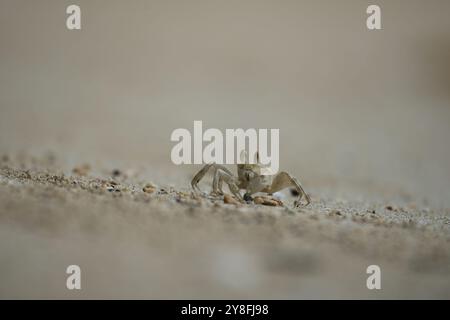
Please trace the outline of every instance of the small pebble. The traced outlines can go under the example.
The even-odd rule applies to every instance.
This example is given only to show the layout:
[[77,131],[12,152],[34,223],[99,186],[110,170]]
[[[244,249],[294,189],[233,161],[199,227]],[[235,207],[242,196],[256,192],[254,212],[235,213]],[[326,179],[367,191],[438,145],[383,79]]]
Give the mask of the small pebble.
[[272,199],[266,199],[263,204],[263,205],[272,206],[278,206],[278,202]]
[[114,169],[112,172],[112,176],[114,177],[118,177],[118,176],[122,175],[122,172],[118,169]]
[[162,188],[161,188],[158,193],[158,194],[162,194],[160,195],[164,194],[168,194],[169,193],[166,189]]
[[142,192],[148,193],[152,193],[156,191],[156,187],[152,184],[149,183],[144,186],[142,190],[144,191]]
[[338,210],[333,210],[329,212],[328,215],[331,216],[342,216],[342,213]]
[[230,195],[225,195],[224,198],[224,203],[229,204],[233,204],[237,205],[240,203]]
[[72,172],[75,174],[82,176],[86,176],[89,172],[91,169],[90,165],[88,164],[84,164],[79,166],[78,166],[73,169]]
[[283,206],[283,204],[280,200],[272,198],[260,196],[254,198],[254,203],[268,206]]
[[262,204],[264,203],[264,199],[261,197],[255,197],[254,199],[254,203],[257,204]]

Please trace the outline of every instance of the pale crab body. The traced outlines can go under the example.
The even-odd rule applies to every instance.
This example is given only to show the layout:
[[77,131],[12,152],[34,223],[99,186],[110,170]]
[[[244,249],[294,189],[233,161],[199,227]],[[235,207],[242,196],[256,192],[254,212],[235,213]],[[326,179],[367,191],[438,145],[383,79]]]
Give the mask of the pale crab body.
[[[288,173],[283,171],[275,174],[261,174],[264,167],[259,164],[238,164],[237,167],[238,176],[234,176],[225,166],[215,163],[211,163],[204,166],[194,177],[191,182],[192,188],[197,191],[201,191],[198,186],[199,181],[203,178],[210,168],[213,168],[213,177],[212,195],[219,195],[223,194],[222,184],[225,182],[235,197],[242,201],[252,200],[251,195],[260,192],[270,194],[277,192],[289,187],[294,188],[299,197],[294,203],[295,207],[308,205],[311,201],[309,195],[305,192],[297,179]],[[244,196],[241,195],[240,190],[245,190]],[[304,199],[305,203],[300,202]]]

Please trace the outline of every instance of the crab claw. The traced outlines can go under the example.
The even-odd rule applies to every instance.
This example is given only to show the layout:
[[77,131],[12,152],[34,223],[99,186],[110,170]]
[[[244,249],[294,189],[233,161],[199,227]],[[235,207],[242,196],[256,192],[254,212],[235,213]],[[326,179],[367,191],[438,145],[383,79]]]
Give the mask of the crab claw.
[[311,202],[311,201],[310,197],[306,194],[305,193],[306,202],[302,202],[303,197],[302,197],[299,199],[294,201],[294,207],[297,208],[304,207],[308,206]]

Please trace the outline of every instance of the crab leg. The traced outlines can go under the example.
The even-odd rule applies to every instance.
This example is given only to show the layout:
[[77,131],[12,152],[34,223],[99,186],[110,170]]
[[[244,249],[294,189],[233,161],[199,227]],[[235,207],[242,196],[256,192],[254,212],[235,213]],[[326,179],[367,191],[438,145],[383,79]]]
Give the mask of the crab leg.
[[211,163],[204,166],[194,177],[191,182],[191,185],[194,190],[201,192],[200,187],[199,189],[198,184],[203,177],[204,177],[211,167],[214,169],[214,173],[213,188],[212,192],[218,194],[222,193],[222,182],[226,182],[230,190],[234,195],[240,199],[243,199],[239,193],[239,188],[237,184],[237,179],[233,175],[225,166],[214,163]]

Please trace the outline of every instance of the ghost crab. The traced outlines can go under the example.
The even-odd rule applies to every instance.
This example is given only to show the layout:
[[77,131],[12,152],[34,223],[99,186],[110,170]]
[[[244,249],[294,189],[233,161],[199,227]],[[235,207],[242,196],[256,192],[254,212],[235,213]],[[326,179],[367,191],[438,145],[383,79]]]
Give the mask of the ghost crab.
[[[270,195],[285,188],[292,187],[300,197],[294,202],[294,207],[306,206],[310,204],[311,200],[308,194],[306,193],[297,179],[288,173],[283,171],[275,174],[260,174],[264,167],[258,161],[255,165],[246,163],[237,165],[237,169],[238,177],[234,176],[225,166],[219,164],[213,163],[206,164],[194,177],[190,183],[194,191],[202,192],[198,186],[199,181],[206,175],[210,168],[213,168],[213,175],[214,175],[211,195],[223,195],[223,183],[225,182],[234,196],[242,202],[252,200],[252,195],[259,192],[266,193]],[[245,190],[244,197],[240,193],[241,189]]]

